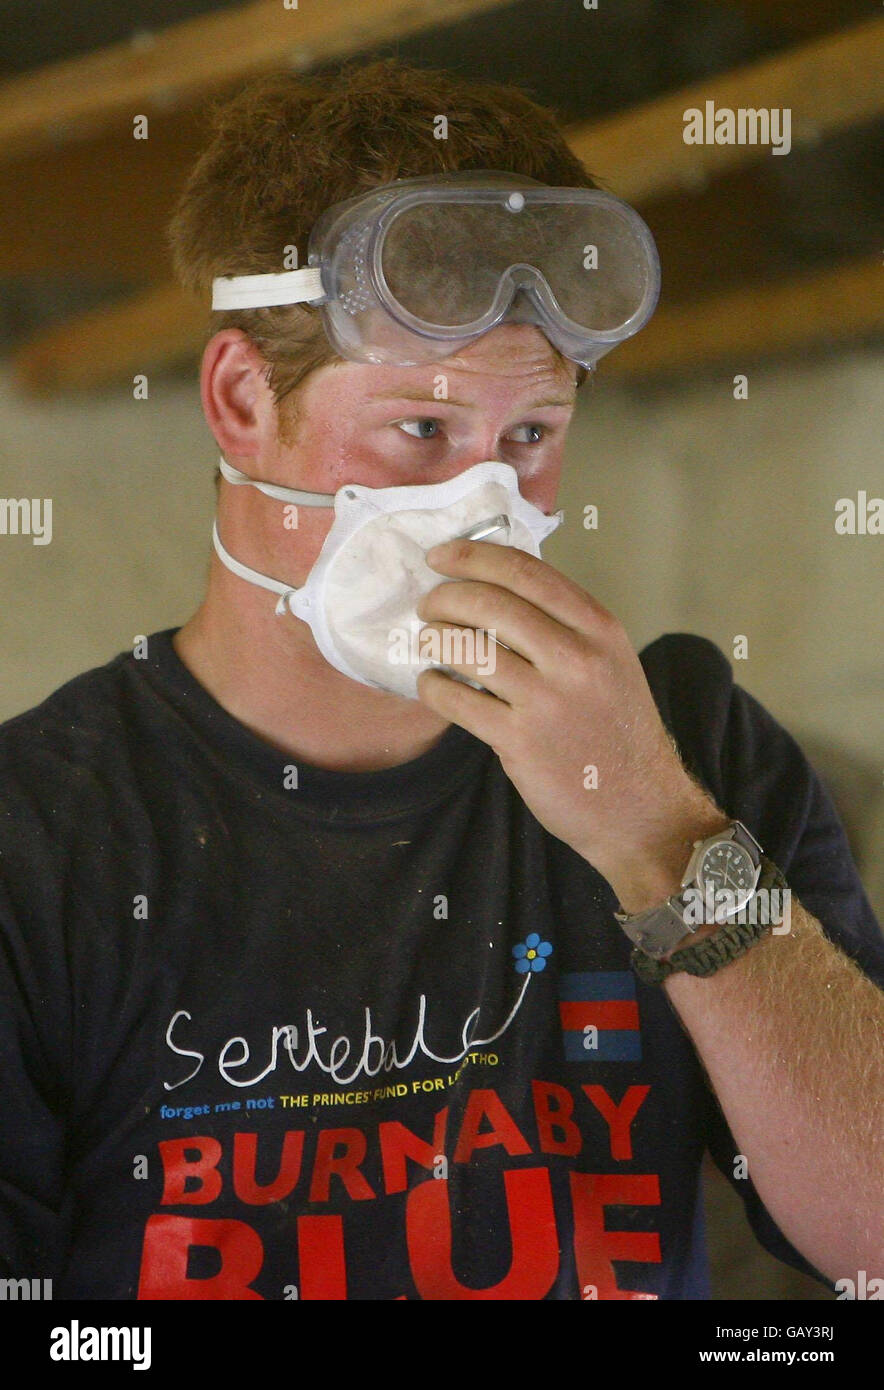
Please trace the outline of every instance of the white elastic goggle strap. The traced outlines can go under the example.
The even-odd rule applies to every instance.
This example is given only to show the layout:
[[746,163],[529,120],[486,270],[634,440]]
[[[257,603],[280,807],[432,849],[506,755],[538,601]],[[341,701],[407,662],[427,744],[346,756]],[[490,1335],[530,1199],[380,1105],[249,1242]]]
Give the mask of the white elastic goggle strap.
[[316,303],[326,299],[319,267],[306,267],[286,272],[214,278],[213,282],[212,309],[216,310],[261,307],[303,302]]
[[[302,491],[252,479],[230,465],[222,456],[219,460],[219,466],[222,476],[233,485],[249,485],[276,500],[311,507],[331,507],[334,503],[334,495]],[[236,560],[221,543],[216,520],[213,524],[213,546],[223,564],[238,577],[279,595],[279,601],[276,606],[276,615],[282,615],[287,607],[291,608],[290,600],[298,592],[295,588],[256,571]]]

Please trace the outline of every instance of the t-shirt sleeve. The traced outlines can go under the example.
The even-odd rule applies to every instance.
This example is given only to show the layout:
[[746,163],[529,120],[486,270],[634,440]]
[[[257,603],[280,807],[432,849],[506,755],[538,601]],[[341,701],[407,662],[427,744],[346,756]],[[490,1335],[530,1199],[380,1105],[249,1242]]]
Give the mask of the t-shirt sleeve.
[[[827,937],[851,958],[868,977],[884,990],[884,936],[865,892],[844,829],[827,788],[794,739],[754,697],[735,683],[729,661],[711,641],[680,633],[662,638],[642,653],[642,662],[666,724],[675,738],[684,761],[726,813],[744,822],[785,876],[796,898],[819,922]],[[708,1092],[707,1143],[715,1163],[743,1200],[750,1224],[761,1245],[777,1258],[834,1289],[834,1285],[802,1257],[777,1228],[750,1181],[733,1177],[733,1158],[738,1149],[712,1090]]]

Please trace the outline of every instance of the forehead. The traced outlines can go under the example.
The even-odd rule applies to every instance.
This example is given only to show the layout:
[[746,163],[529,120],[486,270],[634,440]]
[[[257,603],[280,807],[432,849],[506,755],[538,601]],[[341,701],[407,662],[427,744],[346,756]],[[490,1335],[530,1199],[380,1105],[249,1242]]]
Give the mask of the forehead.
[[324,384],[337,396],[347,396],[351,403],[391,400],[435,401],[439,403],[494,403],[573,406],[575,399],[577,366],[559,355],[539,329],[532,325],[500,325],[452,356],[417,366],[403,367],[338,361]]
[[445,359],[438,365],[444,370],[493,375],[516,380],[521,378],[575,380],[576,368],[555,349],[538,326],[527,324],[504,323],[484,334],[454,356]]

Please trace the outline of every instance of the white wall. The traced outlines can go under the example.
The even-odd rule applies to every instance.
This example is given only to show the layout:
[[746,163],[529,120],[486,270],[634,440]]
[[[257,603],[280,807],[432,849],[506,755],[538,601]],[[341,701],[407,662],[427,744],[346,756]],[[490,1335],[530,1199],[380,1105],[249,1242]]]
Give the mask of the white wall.
[[0,719],[29,707],[75,673],[104,662],[131,644],[134,635],[181,623],[198,602],[207,567],[214,493],[211,479],[216,450],[201,413],[196,385],[174,379],[152,382],[148,401],[136,401],[124,390],[41,402],[25,399],[13,392],[5,372],[0,378],[0,497],[53,497],[53,540],[47,547],[20,536],[0,536]]

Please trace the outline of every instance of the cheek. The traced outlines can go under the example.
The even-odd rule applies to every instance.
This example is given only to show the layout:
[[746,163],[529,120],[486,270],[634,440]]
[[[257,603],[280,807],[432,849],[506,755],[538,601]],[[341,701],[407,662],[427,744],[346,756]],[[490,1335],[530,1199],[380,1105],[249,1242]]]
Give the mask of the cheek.
[[348,483],[359,483],[373,487],[382,485],[381,472],[383,466],[373,451],[363,443],[349,437],[346,441],[339,441],[336,447],[325,455],[323,463],[324,473],[329,483],[329,490],[334,491]]
[[519,490],[526,500],[532,503],[544,512],[549,513],[554,510],[563,465],[559,458],[554,461],[543,463],[533,471],[525,475],[520,475]]
[[327,535],[334,521],[334,508],[307,508],[302,506],[298,510],[297,527],[272,527],[268,535],[268,548],[272,551],[274,568],[267,568],[268,572],[298,588],[304,584],[319,555]]
[[359,482],[376,487],[376,476],[381,471],[382,463],[353,426],[346,408],[342,408],[340,418],[312,418],[287,461],[287,474],[298,478],[296,485],[307,490],[334,493],[346,483]]

